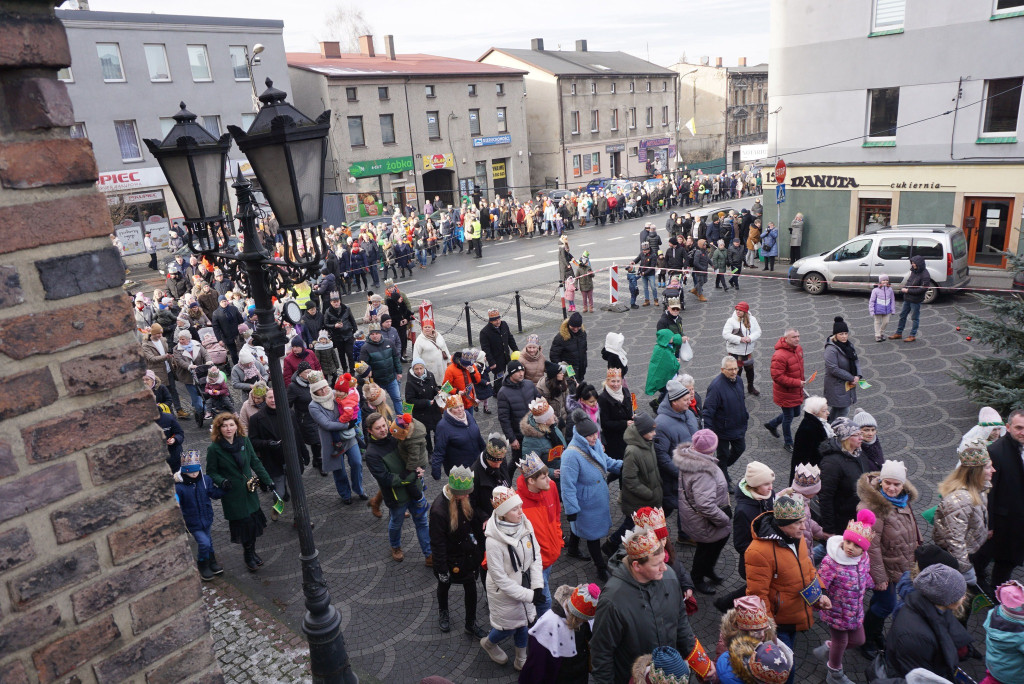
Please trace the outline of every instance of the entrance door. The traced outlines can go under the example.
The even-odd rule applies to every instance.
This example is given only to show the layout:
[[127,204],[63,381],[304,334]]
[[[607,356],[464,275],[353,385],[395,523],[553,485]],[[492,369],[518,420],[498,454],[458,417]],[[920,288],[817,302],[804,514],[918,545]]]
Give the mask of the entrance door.
[[968,261],[971,266],[1006,268],[1006,259],[1000,252],[1008,248],[1010,233],[1009,226],[1014,208],[1014,198],[965,197],[963,227],[968,239]]
[[618,177],[622,171],[620,157],[620,152],[612,152],[608,154],[609,162],[609,175],[613,178]]
[[[423,174],[422,179],[424,191],[424,197],[432,202],[435,196],[438,196],[444,206],[451,205],[455,206],[456,204],[453,192],[454,186],[454,171],[449,169],[442,169],[428,171]],[[439,205],[436,209],[442,208]]]

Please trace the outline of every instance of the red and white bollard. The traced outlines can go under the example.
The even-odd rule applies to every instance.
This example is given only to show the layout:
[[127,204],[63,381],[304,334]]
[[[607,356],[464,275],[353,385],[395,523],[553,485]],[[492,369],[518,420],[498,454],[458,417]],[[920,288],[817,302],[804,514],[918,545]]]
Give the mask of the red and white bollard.
[[618,266],[613,264],[609,270],[610,277],[609,282],[609,290],[610,304],[614,306],[619,303],[618,292],[619,287],[618,270]]

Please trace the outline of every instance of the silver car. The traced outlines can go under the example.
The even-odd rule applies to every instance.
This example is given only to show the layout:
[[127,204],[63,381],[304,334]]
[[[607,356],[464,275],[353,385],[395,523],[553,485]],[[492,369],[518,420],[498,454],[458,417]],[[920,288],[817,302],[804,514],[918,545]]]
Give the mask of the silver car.
[[934,301],[940,290],[953,290],[965,288],[970,282],[969,268],[967,262],[967,243],[962,229],[954,225],[930,224],[905,224],[877,228],[850,239],[833,249],[818,255],[805,257],[792,264],[788,272],[788,282],[815,296],[830,289],[860,291],[868,294],[881,273],[888,275],[893,288],[898,291],[900,285],[910,274],[909,260],[912,255],[923,256],[933,284],[924,298],[926,303]]

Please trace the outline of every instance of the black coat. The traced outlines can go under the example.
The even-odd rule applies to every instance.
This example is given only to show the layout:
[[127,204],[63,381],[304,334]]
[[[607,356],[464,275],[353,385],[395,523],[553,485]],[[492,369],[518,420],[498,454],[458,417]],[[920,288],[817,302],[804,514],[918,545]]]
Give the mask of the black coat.
[[868,469],[867,459],[858,451],[857,457],[843,451],[837,437],[828,440],[819,447],[822,457],[820,465],[821,471],[821,488],[818,498],[821,510],[821,525],[825,532],[835,534],[842,534],[850,520],[855,519],[859,500],[857,492],[857,482]]
[[1019,533],[1024,520],[1024,497],[1020,496],[1024,488],[1024,464],[1021,457],[1021,445],[1007,433],[989,446],[988,450],[996,471],[992,479],[992,487],[988,495],[989,519],[989,527],[993,531],[992,546],[995,560],[1020,565],[1024,560],[1024,537]]
[[320,331],[324,326],[324,315],[319,311],[315,314],[311,315],[309,311],[305,311],[302,315],[299,325],[301,326],[302,338],[308,349],[312,348],[318,338]]
[[805,411],[795,434],[791,462],[790,474],[788,482],[792,482],[797,464],[819,465],[821,461],[820,445],[826,441],[828,437],[824,426],[819,418]]
[[471,468],[474,475],[474,488],[470,496],[477,519],[481,525],[490,517],[494,510],[491,501],[493,490],[496,486],[514,487],[514,481],[512,477],[510,465],[507,459],[497,468],[492,468],[486,464],[484,454],[481,452]]
[[529,412],[529,403],[540,396],[540,394],[533,383],[525,378],[517,383],[513,383],[510,376],[505,376],[498,391],[497,398],[499,420],[502,431],[509,442],[517,440],[521,443],[523,437],[520,426],[521,419]]
[[[180,469],[181,463],[182,447],[185,437],[182,427],[173,414],[160,411],[156,422],[163,432],[165,440],[173,437],[175,439],[174,443],[167,446],[168,450],[168,456],[166,460],[172,472],[176,472]],[[162,385],[157,389],[163,389]]]
[[[322,326],[327,329],[332,340],[336,348],[339,348],[340,344],[353,339],[357,328],[356,322],[350,308],[342,302],[339,302],[340,306],[336,309],[329,305],[325,310],[323,316]],[[341,323],[343,327],[339,328],[334,327],[337,323]]]
[[511,358],[511,351],[518,351],[518,347],[506,321],[501,321],[497,329],[489,322],[482,328],[479,334],[480,346],[486,357],[488,365],[497,365],[496,372],[503,375]]
[[434,400],[438,393],[439,388],[433,375],[428,369],[422,378],[418,378],[410,372],[405,390],[405,401],[413,405],[412,416],[422,423],[431,431],[435,429],[442,414],[441,408],[437,406]]
[[436,498],[429,511],[429,526],[434,574],[450,573],[451,583],[464,583],[474,581],[484,555],[484,540],[482,522],[474,516],[467,520],[460,507],[458,514],[458,527],[454,530],[450,530],[449,501],[443,490]]
[[[249,419],[249,432],[248,436],[260,460],[271,477],[276,478],[284,474],[285,455],[277,425],[277,411],[265,404]],[[300,459],[300,469],[303,467]]]
[[230,342],[234,340],[238,337],[238,328],[244,321],[240,312],[235,306],[228,304],[227,306],[219,307],[213,314],[211,318],[212,326],[217,340],[223,342]]
[[918,591],[914,590],[907,595],[904,605],[896,614],[885,640],[885,661],[888,674],[893,677],[904,677],[914,668],[923,668],[948,680],[952,681],[959,664],[958,649],[970,644],[971,638],[964,627],[959,623],[952,611],[947,610],[941,611]]
[[631,420],[633,415],[631,398],[624,388],[623,401],[619,402],[608,393],[606,389],[601,391],[598,396],[599,410],[601,421],[601,436],[606,454],[612,458],[622,460],[625,449],[624,433],[627,427],[627,421]]
[[568,328],[568,320],[562,322],[560,330],[555,336],[550,346],[548,357],[554,363],[564,362],[572,366],[576,374],[576,382],[583,383],[587,367],[587,332],[582,326],[579,331],[574,333]]
[[774,495],[764,500],[756,500],[744,494],[737,483],[735,490],[735,510],[732,522],[733,535],[733,544],[739,555],[739,572],[741,577],[745,578],[745,551],[752,541],[751,522],[762,514],[773,509]]
[[288,403],[292,410],[292,416],[298,439],[309,445],[320,444],[319,429],[309,413],[309,406],[312,400],[309,385],[302,381],[297,372],[288,387],[287,394]]

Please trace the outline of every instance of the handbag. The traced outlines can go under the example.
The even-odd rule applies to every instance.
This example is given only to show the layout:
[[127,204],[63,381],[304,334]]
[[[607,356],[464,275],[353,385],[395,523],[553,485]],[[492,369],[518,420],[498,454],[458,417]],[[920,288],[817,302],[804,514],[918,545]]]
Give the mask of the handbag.
[[249,492],[255,492],[259,485],[259,481],[258,476],[253,472],[250,477],[246,481],[246,487]]

